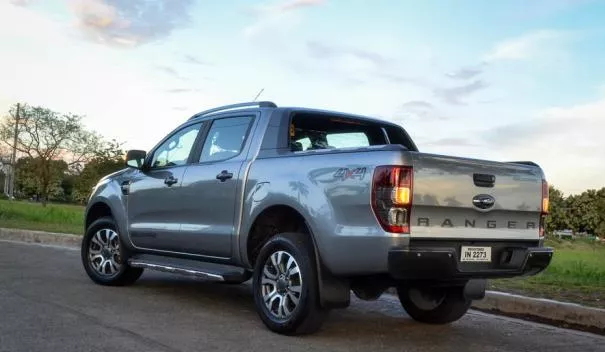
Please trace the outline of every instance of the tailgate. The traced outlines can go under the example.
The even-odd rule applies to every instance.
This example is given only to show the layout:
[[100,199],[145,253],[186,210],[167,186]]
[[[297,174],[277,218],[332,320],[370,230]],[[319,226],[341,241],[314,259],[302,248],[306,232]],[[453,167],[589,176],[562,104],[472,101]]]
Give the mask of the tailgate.
[[418,153],[413,153],[414,178],[413,183],[413,202],[411,221],[411,237],[481,239],[538,239],[542,204],[543,173],[539,166],[459,158],[447,156]]

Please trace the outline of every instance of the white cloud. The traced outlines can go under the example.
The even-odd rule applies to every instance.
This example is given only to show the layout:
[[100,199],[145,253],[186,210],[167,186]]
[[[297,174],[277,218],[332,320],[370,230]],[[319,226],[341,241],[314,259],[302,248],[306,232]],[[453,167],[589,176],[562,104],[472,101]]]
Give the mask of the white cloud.
[[[18,101],[43,106],[59,111],[86,115],[84,122],[87,126],[110,138],[117,138],[130,146],[145,148],[149,147],[182,120],[188,116],[182,112],[174,110],[174,106],[188,105],[195,101],[191,94],[166,94],[165,89],[174,87],[175,78],[156,69],[149,58],[143,65],[123,51],[82,41],[69,35],[74,26],[56,21],[35,11],[0,3],[0,41],[3,45],[3,52],[0,58],[0,113],[8,112],[8,107]],[[218,100],[220,94],[204,92],[204,98],[211,103]]]
[[281,32],[297,26],[301,21],[299,10],[306,8],[322,5],[327,0],[290,0],[288,1],[281,1],[271,4],[257,5],[251,9],[257,18],[256,22],[244,28],[243,32],[245,37],[254,37],[268,32],[272,30],[277,30]]
[[29,4],[31,0],[7,0],[11,3],[18,6],[25,6],[29,5]]
[[527,33],[518,37],[505,40],[495,45],[493,49],[488,54],[484,56],[484,61],[489,62],[505,60],[522,60],[532,58],[539,55],[542,56],[545,50],[552,50],[553,44],[555,45],[567,36],[565,32],[550,30],[541,30],[533,32]]
[[565,107],[553,107],[539,111],[524,123],[513,124],[492,129],[487,135],[491,149],[500,158],[510,160],[533,160],[542,166],[549,181],[566,193],[577,193],[589,188],[600,188],[605,186],[605,142],[603,135],[605,129],[605,98],[596,101]]
[[99,43],[129,47],[155,41],[169,36],[175,29],[187,25],[190,21],[189,12],[194,0],[157,0],[153,1],[141,0],[66,0],[78,19],[79,26],[87,37]]

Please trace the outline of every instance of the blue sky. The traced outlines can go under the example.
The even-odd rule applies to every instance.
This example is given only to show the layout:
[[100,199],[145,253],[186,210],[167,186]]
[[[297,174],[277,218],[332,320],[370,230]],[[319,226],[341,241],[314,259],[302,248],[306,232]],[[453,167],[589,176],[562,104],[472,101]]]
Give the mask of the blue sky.
[[264,91],[260,99],[273,100],[279,105],[309,106],[370,115],[398,122],[408,130],[422,151],[497,160],[532,160],[542,165],[550,182],[569,194],[605,186],[605,26],[605,0],[460,1],[278,0],[273,1],[145,0],[0,0],[0,113],[18,100],[85,115],[85,124],[106,136],[126,142],[126,148],[149,148],[168,131],[194,113],[221,104],[251,100],[262,87]]

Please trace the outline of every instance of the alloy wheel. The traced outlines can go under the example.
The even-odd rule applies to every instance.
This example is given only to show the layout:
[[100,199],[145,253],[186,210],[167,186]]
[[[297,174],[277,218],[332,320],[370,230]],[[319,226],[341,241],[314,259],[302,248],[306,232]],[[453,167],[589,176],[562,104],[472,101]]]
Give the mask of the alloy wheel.
[[285,251],[280,250],[273,253],[268,257],[264,265],[261,280],[261,288],[263,300],[266,307],[273,316],[279,319],[288,319],[292,314],[298,305],[301,297],[303,281],[299,265],[293,256]]
[[112,277],[119,273],[121,268],[120,243],[119,236],[114,230],[105,228],[98,231],[95,234],[91,239],[89,246],[88,257],[92,268],[99,274],[106,277]]

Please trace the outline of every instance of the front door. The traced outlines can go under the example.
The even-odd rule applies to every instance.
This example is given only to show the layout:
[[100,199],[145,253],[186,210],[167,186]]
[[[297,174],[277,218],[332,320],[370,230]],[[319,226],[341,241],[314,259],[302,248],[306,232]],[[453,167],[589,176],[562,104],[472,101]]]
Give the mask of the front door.
[[140,171],[134,175],[130,182],[127,198],[129,235],[134,245],[141,248],[167,250],[172,251],[176,249],[174,245],[175,239],[180,232],[183,191],[181,187],[185,171],[190,160],[190,155],[203,123],[198,122],[184,127],[172,133],[156,148],[148,158],[149,166],[145,171]]
[[182,236],[186,239],[190,253],[223,258],[230,258],[232,254],[232,242],[235,232],[235,217],[237,213],[237,205],[242,203],[241,195],[243,186],[243,171],[251,138],[249,135],[255,116],[230,116],[214,119],[211,123],[198,160],[187,167],[183,180],[182,189],[183,189],[184,219],[181,229]]

